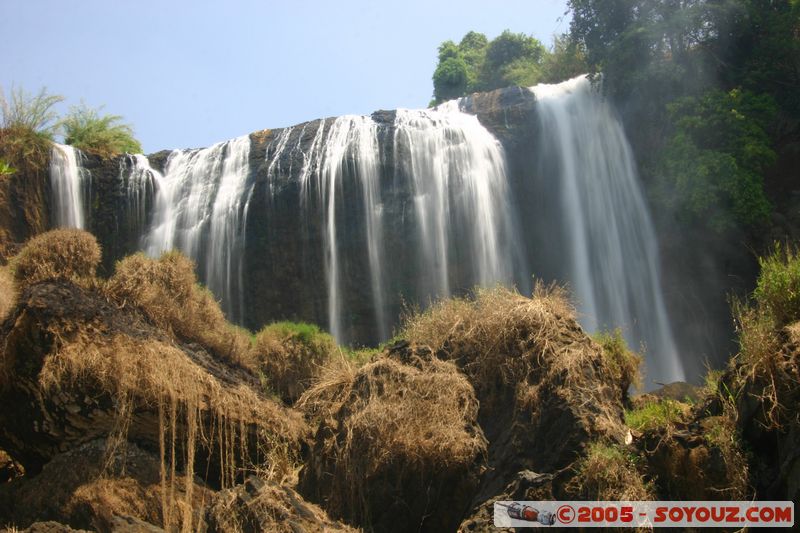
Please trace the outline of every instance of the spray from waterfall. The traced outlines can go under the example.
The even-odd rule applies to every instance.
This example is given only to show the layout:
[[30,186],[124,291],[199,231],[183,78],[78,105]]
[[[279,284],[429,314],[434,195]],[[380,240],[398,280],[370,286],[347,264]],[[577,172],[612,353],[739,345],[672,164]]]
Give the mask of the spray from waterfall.
[[584,76],[556,85],[541,85],[530,88],[538,99],[537,109],[543,146],[540,152],[555,157],[557,173],[546,178],[555,181],[560,189],[561,219],[569,249],[568,273],[586,328],[593,331],[599,328],[621,327],[628,344],[635,348],[644,345],[649,372],[664,381],[684,380],[685,376],[673,337],[660,284],[657,238],[639,185],[634,158],[621,124],[608,104]]

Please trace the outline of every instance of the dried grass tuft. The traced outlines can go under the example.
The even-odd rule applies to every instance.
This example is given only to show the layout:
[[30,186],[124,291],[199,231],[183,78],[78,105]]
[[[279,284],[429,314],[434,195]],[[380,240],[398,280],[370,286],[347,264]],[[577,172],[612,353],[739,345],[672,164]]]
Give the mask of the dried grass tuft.
[[[325,419],[318,432],[313,462],[305,476],[312,486],[323,486],[329,512],[368,527],[381,511],[379,501],[401,497],[412,500],[429,489],[432,506],[443,495],[435,493],[441,480],[455,476],[450,483],[469,484],[470,474],[485,461],[487,443],[477,424],[478,403],[471,385],[453,363],[435,359],[429,351],[425,357],[416,352],[403,362],[384,356],[356,370],[345,361],[329,367],[298,402],[298,407]],[[450,485],[447,497],[457,498],[458,486]],[[417,508],[408,511],[412,521]]]
[[16,304],[17,292],[13,277],[8,267],[0,266],[0,323],[5,319]]
[[567,490],[578,499],[587,500],[606,500],[643,501],[656,499],[652,483],[645,482],[637,467],[638,457],[621,447],[600,442],[594,442],[588,448],[586,456],[579,461],[576,468],[576,475],[568,482]]
[[175,334],[178,338],[191,342],[197,342],[219,358],[255,370],[255,365],[250,356],[250,338],[247,332],[228,323],[217,302],[209,291],[197,284],[192,261],[178,252],[164,253],[157,261],[139,253],[118,261],[114,275],[107,282],[107,293],[121,305],[135,305],[158,326]]
[[319,330],[319,328],[310,324],[281,322],[266,326],[257,334],[252,356],[265,378],[265,385],[278,394],[286,403],[293,404],[310,385],[330,358],[340,352],[332,336]]
[[39,235],[28,241],[11,263],[15,279],[20,290],[38,282],[50,280],[69,280],[80,285],[88,285],[93,282],[97,265],[101,258],[101,251],[95,237],[86,231],[75,229],[57,229]]

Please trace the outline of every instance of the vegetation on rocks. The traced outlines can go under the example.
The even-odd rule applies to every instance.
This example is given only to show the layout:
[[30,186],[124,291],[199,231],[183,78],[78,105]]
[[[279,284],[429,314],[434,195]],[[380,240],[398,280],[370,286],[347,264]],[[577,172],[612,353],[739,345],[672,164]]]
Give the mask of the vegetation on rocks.
[[60,125],[63,131],[65,144],[71,145],[81,150],[91,152],[106,157],[114,156],[120,153],[142,153],[142,146],[134,137],[134,133],[131,126],[120,121],[124,118],[118,115],[105,114],[101,115],[100,110],[91,108],[85,105],[73,106],[68,114],[61,120]]

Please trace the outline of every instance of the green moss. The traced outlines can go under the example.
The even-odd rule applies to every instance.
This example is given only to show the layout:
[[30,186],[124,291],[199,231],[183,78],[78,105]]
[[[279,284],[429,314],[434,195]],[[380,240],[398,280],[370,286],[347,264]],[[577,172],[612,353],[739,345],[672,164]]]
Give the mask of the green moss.
[[268,331],[278,337],[286,339],[294,339],[306,344],[311,344],[316,341],[333,342],[332,336],[322,330],[317,326],[313,324],[302,322],[280,321],[267,326],[261,331]]
[[617,328],[612,331],[602,331],[594,334],[593,338],[603,349],[604,358],[612,373],[615,380],[621,384],[623,391],[626,391],[632,385],[638,388],[641,384],[641,378],[639,370],[642,360],[642,356],[629,349],[620,329]]
[[625,411],[625,423],[633,429],[640,431],[654,430],[670,426],[681,419],[689,406],[676,400],[665,399],[651,401],[646,403],[642,406],[634,409]]

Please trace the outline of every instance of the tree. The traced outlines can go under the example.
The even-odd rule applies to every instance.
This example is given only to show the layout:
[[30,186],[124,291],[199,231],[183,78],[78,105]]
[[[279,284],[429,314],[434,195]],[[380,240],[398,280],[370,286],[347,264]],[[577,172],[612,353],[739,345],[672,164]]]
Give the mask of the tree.
[[458,44],[448,40],[439,45],[438,62],[433,78],[434,84],[434,103],[466,95],[471,92],[489,90],[514,85],[534,85],[541,77],[542,61],[547,52],[543,45],[535,38],[521,34],[516,34],[507,30],[492,41],[488,41],[485,35],[475,32],[468,32]]
[[78,106],[72,106],[69,113],[60,123],[63,130],[65,143],[82,150],[96,153],[105,156],[111,156],[122,152],[135,153],[142,153],[142,148],[139,142],[135,139],[132,127],[128,124],[120,123],[122,117],[118,115],[100,115],[99,111],[82,104]]
[[661,173],[671,189],[674,206],[682,217],[689,220],[703,219],[713,229],[721,232],[737,225],[745,227],[758,225],[766,221],[772,208],[764,190],[763,176],[766,169],[775,162],[776,155],[766,130],[774,120],[777,109],[771,97],[734,89],[728,92],[710,91],[699,97],[687,97],[669,105],[669,111],[677,128],[662,154]]

